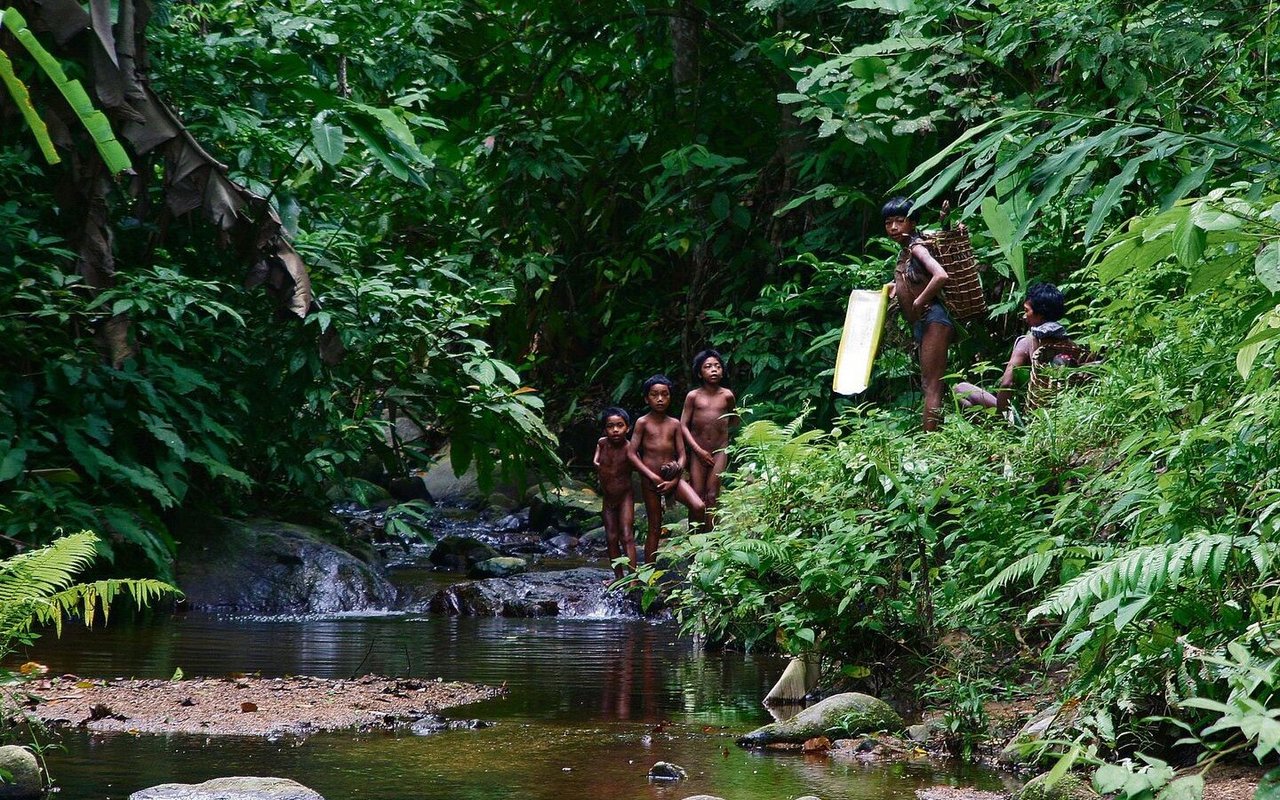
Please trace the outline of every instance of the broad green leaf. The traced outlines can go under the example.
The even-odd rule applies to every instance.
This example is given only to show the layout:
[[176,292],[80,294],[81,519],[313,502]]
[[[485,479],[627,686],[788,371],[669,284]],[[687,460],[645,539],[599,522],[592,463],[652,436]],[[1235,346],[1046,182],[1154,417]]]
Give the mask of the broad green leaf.
[[1183,266],[1192,267],[1199,261],[1204,252],[1206,241],[1206,232],[1194,223],[1192,215],[1188,214],[1181,219],[1175,226],[1173,237],[1174,252],[1179,261]]
[[1254,265],[1256,274],[1265,287],[1272,293],[1280,292],[1280,240],[1271,240],[1265,244],[1255,257]]
[[1280,767],[1269,770],[1260,780],[1253,797],[1253,800],[1280,800]]
[[1231,275],[1235,273],[1242,265],[1242,259],[1228,255],[1220,255],[1202,263],[1192,275],[1187,290],[1192,293],[1197,293],[1217,288]]
[[379,135],[367,121],[352,117],[347,120],[355,135],[368,149],[382,165],[386,169],[395,177],[405,182],[414,183],[421,182],[417,175],[411,171],[405,161],[396,154],[389,152],[385,147]]
[[1128,186],[1136,176],[1137,170],[1151,154],[1129,159],[1119,174],[1112,178],[1093,204],[1090,218],[1087,224],[1083,239],[1084,244],[1089,244],[1100,229]]
[[1112,794],[1122,789],[1130,774],[1129,770],[1119,765],[1107,763],[1100,766],[1095,770],[1092,781],[1095,790],[1101,794]]
[[8,450],[4,457],[0,462],[0,481],[6,481],[11,480],[22,474],[27,455],[27,450],[23,448],[15,447]]
[[1204,202],[1200,202],[1193,206],[1190,217],[1196,226],[1205,231],[1222,231],[1235,229],[1241,226],[1242,220],[1237,216],[1221,209],[1211,206]]
[[1009,262],[1020,287],[1026,288],[1026,281],[1025,255],[1022,246],[1013,242],[1014,222],[1012,215],[1013,208],[997,202],[994,197],[988,197],[983,200],[981,211],[984,222],[1001,251]]
[[1183,776],[1174,780],[1156,795],[1161,800],[1201,800],[1203,795],[1204,781],[1202,774],[1197,773]]
[[1251,328],[1237,355],[1236,362],[1237,370],[1242,377],[1247,379],[1252,371],[1254,363],[1268,342],[1276,337],[1262,335],[1270,330],[1280,329],[1280,304],[1272,309],[1260,315]]
[[342,127],[327,123],[322,116],[317,116],[312,123],[313,144],[318,155],[328,164],[335,165],[341,161],[345,153],[345,142]]
[[1151,595],[1128,602],[1117,611],[1115,621],[1115,630],[1119,631],[1129,624],[1149,603],[1152,599]]

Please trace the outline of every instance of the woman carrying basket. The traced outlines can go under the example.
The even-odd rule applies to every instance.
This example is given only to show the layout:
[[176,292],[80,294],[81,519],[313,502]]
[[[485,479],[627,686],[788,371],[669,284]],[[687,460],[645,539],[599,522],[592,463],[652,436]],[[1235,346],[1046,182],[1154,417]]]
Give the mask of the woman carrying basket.
[[912,201],[897,196],[883,206],[882,213],[886,234],[902,246],[902,252],[897,263],[891,296],[896,297],[903,316],[912,326],[920,364],[924,404],[923,425],[925,431],[934,431],[941,422],[941,408],[945,390],[942,378],[946,373],[947,350],[955,326],[941,300],[941,292],[950,276],[930,252],[916,231],[917,216],[912,210]]

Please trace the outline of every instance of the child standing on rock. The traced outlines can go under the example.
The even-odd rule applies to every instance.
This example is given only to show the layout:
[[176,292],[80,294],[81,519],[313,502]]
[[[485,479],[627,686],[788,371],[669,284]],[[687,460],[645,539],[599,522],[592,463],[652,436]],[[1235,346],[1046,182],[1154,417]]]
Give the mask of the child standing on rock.
[[707,349],[697,354],[693,362],[694,373],[701,381],[701,386],[687,393],[681,418],[684,436],[694,456],[689,465],[692,488],[705,503],[707,518],[707,529],[711,528],[713,521],[712,512],[717,502],[720,486],[720,475],[727,466],[727,449],[730,427],[737,424],[738,419],[734,412],[736,400],[733,392],[722,385],[724,370],[724,359],[716,349]]
[[672,399],[672,380],[660,374],[649,378],[643,385],[643,392],[650,411],[636,421],[629,453],[632,465],[643,476],[642,485],[648,528],[645,549],[646,563],[654,563],[659,543],[663,510],[663,498],[673,496],[688,507],[690,523],[703,523],[705,516],[705,503],[682,477],[686,462],[685,443],[682,422],[666,414]]
[[620,580],[623,576],[623,569],[617,562],[624,549],[633,572],[637,565],[637,553],[634,535],[634,504],[631,475],[632,467],[627,436],[630,429],[630,417],[624,409],[610,406],[601,415],[604,436],[598,440],[593,462],[597,469],[602,501],[602,515],[610,561],[613,566],[615,578]]

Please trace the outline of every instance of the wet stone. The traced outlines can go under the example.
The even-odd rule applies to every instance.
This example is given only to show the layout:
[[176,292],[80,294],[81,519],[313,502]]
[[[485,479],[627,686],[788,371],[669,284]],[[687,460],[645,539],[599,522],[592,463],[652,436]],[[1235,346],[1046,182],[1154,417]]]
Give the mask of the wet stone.
[[663,761],[659,761],[654,764],[648,772],[648,779],[655,781],[677,781],[687,779],[687,771],[682,767],[676,764]]

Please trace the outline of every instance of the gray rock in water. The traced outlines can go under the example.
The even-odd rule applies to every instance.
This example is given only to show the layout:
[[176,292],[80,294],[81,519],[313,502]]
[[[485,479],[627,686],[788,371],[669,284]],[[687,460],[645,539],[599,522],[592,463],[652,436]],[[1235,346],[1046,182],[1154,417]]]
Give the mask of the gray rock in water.
[[565,534],[561,534],[551,539],[548,544],[557,549],[563,551],[567,551],[576,549],[578,545],[578,539],[572,536]]
[[674,763],[659,761],[654,764],[647,773],[649,780],[662,781],[677,781],[687,779],[687,771],[682,767]]
[[682,799],[685,800],[724,800],[720,797],[702,794],[691,796]]
[[525,573],[528,569],[528,562],[523,558],[507,556],[500,556],[479,562],[472,566],[469,572],[470,576],[476,578],[503,578]]
[[522,518],[519,514],[509,514],[496,522],[494,525],[495,530],[502,531],[517,531],[525,528],[528,522],[527,515]]
[[200,784],[165,784],[134,792],[129,796],[129,800],[325,800],[320,794],[290,779],[271,777],[225,777],[210,780]]
[[177,568],[177,581],[192,608],[209,611],[272,614],[325,613],[385,608],[395,601],[395,588],[373,567],[322,538],[317,530],[304,526],[269,520],[223,520],[213,530],[189,538],[193,545],[180,550]]
[[605,582],[613,580],[613,572],[602,569],[578,568],[564,571],[532,573],[509,578],[497,578],[459,583],[438,592],[429,600],[430,611],[473,616],[538,617],[545,616],[620,616],[634,614],[637,610],[632,602],[605,589]]
[[15,799],[36,798],[42,796],[44,788],[40,766],[34,754],[25,747],[11,745],[0,747],[0,770],[10,774],[8,782],[0,783],[0,798]]
[[558,523],[562,525],[577,528],[599,519],[601,507],[601,499],[593,490],[579,486],[557,487],[546,492],[533,495],[529,499],[530,523],[535,529]]
[[451,535],[443,538],[436,545],[430,557],[431,564],[450,569],[468,569],[479,562],[499,557],[500,553],[488,544],[472,537]]
[[766,725],[737,739],[741,746],[760,747],[777,743],[801,743],[815,737],[837,735],[851,736],[878,731],[897,732],[903,730],[903,720],[893,708],[883,701],[871,696],[859,693],[842,693],[827,698],[787,720]]

